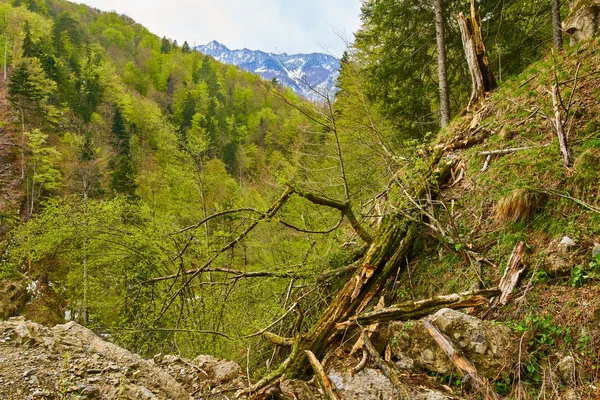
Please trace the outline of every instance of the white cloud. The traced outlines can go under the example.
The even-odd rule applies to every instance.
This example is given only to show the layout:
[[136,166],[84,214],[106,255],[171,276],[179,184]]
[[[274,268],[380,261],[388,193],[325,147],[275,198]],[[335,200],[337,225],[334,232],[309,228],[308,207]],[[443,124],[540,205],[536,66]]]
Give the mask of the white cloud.
[[329,51],[337,56],[341,55],[345,45],[335,32],[344,33],[349,36],[359,27],[360,0],[306,0],[301,2],[288,0],[222,0],[218,1],[196,0],[76,0],[85,4],[107,11],[114,11],[128,15],[157,35],[170,37],[182,44],[185,39],[191,44],[204,44],[214,39],[233,49],[245,47],[273,52],[285,52],[289,53]]

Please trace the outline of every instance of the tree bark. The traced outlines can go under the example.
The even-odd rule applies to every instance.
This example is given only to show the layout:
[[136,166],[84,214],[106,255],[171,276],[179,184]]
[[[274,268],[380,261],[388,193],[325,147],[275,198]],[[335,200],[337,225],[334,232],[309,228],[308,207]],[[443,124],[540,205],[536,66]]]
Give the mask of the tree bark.
[[338,325],[338,328],[344,328],[354,324],[365,325],[377,322],[392,321],[390,320],[398,321],[421,318],[437,311],[442,308],[448,308],[457,309],[475,307],[486,303],[488,299],[493,297],[498,296],[502,293],[498,288],[488,289],[439,296],[424,300],[416,301],[410,301],[398,304],[378,310],[362,314],[352,318],[348,321]]
[[337,390],[335,386],[326,373],[323,368],[321,364],[315,356],[310,350],[305,350],[305,352],[317,378],[317,380],[324,393],[327,400],[342,400],[343,398]]
[[497,84],[490,66],[483,40],[481,29],[476,13],[475,0],[471,0],[471,16],[467,18],[461,12],[458,16],[458,21],[461,33],[463,45],[472,80],[472,92],[470,100],[467,106],[467,111],[472,111],[485,97],[486,93],[496,88]]
[[450,122],[450,115],[449,92],[447,77],[446,54],[446,45],[443,12],[443,0],[436,0],[435,3],[436,40],[437,44],[438,60],[438,75],[440,98],[440,112],[441,128],[445,127]]
[[560,0],[552,0],[552,17],[553,33],[553,37],[554,45],[557,50],[563,50],[562,29],[560,8]]

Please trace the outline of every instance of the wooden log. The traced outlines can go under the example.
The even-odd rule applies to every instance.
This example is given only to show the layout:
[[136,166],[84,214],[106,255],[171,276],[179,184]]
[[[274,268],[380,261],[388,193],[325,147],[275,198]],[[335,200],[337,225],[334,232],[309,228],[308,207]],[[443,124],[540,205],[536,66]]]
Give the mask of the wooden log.
[[337,329],[344,329],[355,324],[365,325],[376,322],[393,321],[401,321],[414,319],[418,319],[433,313],[443,308],[448,308],[457,309],[474,307],[482,305],[488,302],[488,299],[500,295],[501,291],[497,288],[488,289],[444,295],[418,301],[410,301],[394,305],[383,309],[361,314],[337,325]]
[[487,379],[481,377],[473,363],[463,355],[461,351],[456,349],[451,340],[444,335],[429,319],[425,318],[423,324],[432,337],[440,347],[447,355],[463,376],[468,376],[474,388],[483,394],[484,400],[501,400],[500,396],[496,394]]
[[[392,274],[396,273],[399,266],[407,257],[420,230],[421,224],[417,218],[419,214],[416,210],[412,219],[406,218],[396,215],[387,215],[383,217],[380,227],[372,242],[353,276],[336,295],[310,331],[302,337],[299,344],[301,349],[313,352],[317,358],[324,357],[330,345],[339,332],[336,328],[336,324],[347,320],[353,316],[362,312],[375,296],[378,296]],[[442,161],[443,150],[436,150],[430,159],[429,166],[423,173],[423,178],[413,192],[413,198],[424,198],[431,189],[432,182],[442,183],[447,181],[450,170],[457,160]],[[307,368],[306,355],[301,351],[284,373],[289,378],[301,378],[307,375]]]
[[517,284],[521,275],[526,268],[523,262],[525,254],[525,242],[519,242],[515,247],[510,257],[502,278],[499,285],[499,288],[502,292],[500,296],[493,299],[492,301],[492,305],[496,305],[498,303],[504,305],[508,302],[508,297],[512,292]]
[[339,393],[337,389],[333,383],[329,378],[325,372],[321,364],[315,356],[310,350],[305,350],[305,353],[312,367],[318,382],[323,391],[324,395],[327,400],[342,400],[343,396]]

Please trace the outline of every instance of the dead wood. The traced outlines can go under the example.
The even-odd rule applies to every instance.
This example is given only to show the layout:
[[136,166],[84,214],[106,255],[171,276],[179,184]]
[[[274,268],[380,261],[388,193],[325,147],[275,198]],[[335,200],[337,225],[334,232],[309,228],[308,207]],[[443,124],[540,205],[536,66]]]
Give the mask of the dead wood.
[[500,296],[493,299],[491,304],[494,306],[499,303],[504,305],[508,302],[508,297],[512,292],[517,284],[521,275],[524,271],[526,267],[523,263],[526,249],[524,242],[519,242],[513,250],[502,278],[499,285],[499,288],[502,292]]
[[400,399],[406,399],[410,398],[410,394],[404,382],[400,379],[399,372],[393,363],[386,362],[377,351],[368,337],[368,336],[363,333],[365,347],[368,353],[376,365],[390,381],[398,393]]
[[331,380],[329,378],[318,360],[313,353],[309,350],[305,350],[308,359],[312,367],[318,382],[324,393],[327,400],[340,400],[344,398],[338,391]]
[[[401,264],[407,257],[418,234],[422,224],[416,221],[396,215],[385,215],[380,227],[365,255],[359,262],[359,266],[354,274],[332,300],[317,322],[306,335],[300,338],[298,345],[301,350],[310,350],[318,359],[322,359],[335,338],[339,334],[336,325],[362,312],[375,296],[379,295],[389,278],[394,275]],[[414,198],[424,198],[431,188],[446,182],[449,172],[455,161],[442,161],[443,151],[438,150],[432,156],[417,187],[410,190]],[[309,373],[309,364],[304,351],[299,351],[292,359],[291,363],[285,370],[286,377],[291,378],[306,377]]]
[[472,80],[472,90],[471,97],[467,106],[467,111],[471,112],[478,105],[484,100],[486,93],[496,88],[497,85],[491,68],[490,67],[486,51],[483,40],[481,29],[476,13],[475,0],[471,0],[471,13],[470,17],[465,17],[461,12],[458,16],[458,21],[461,33],[463,45],[468,65]]
[[481,393],[485,400],[501,400],[500,396],[496,394],[487,379],[481,377],[473,363],[463,355],[461,351],[456,348],[450,339],[445,336],[429,319],[425,318],[423,324],[432,337],[440,347],[447,355],[463,376],[468,376],[473,387]]
[[266,332],[262,332],[262,337],[266,340],[273,344],[285,347],[292,347],[294,344],[296,340],[293,338],[288,338],[277,335],[268,331],[264,331]]
[[570,156],[569,151],[567,145],[567,139],[564,130],[564,128],[560,110],[560,103],[559,98],[558,85],[554,84],[551,91],[552,97],[555,116],[554,121],[554,126],[558,137],[559,143],[562,159],[563,164],[566,168],[570,166]]
[[359,315],[337,325],[338,329],[344,329],[355,324],[364,325],[376,322],[392,321],[401,321],[414,319],[418,319],[431,314],[443,308],[448,308],[457,309],[475,307],[487,303],[489,298],[500,295],[501,291],[497,288],[488,289],[444,295],[418,301],[410,301],[398,304],[378,310]]
[[[364,342],[363,335],[371,336],[377,329],[379,325],[379,321],[371,324],[365,329],[364,329],[363,333],[356,342],[353,347],[350,353],[351,356],[355,354],[358,350],[363,348]],[[375,306],[375,311],[382,310],[385,306],[384,300],[385,302],[384,296],[381,296],[379,301],[376,307]]]
[[518,151],[531,149],[539,147],[546,147],[546,145],[542,146],[528,146],[511,148],[503,149],[492,150],[488,151],[482,151],[477,153],[480,155],[486,156],[493,155],[500,155],[509,154],[514,152],[518,152]]
[[362,226],[356,217],[349,201],[340,201],[321,196],[301,190],[288,184],[288,188],[300,196],[315,204],[330,207],[339,210],[348,220],[350,224],[361,239],[369,245],[373,240],[371,236]]

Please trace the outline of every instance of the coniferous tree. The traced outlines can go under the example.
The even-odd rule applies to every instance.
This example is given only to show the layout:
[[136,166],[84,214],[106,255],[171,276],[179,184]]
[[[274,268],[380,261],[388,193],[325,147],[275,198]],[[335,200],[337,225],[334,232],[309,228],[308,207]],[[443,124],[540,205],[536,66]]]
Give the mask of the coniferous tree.
[[130,155],[130,135],[127,130],[121,110],[117,107],[113,117],[112,132],[117,141],[118,156],[110,162],[112,168],[110,187],[113,191],[133,196],[137,187],[135,181],[135,173]]
[[34,57],[39,56],[39,51],[38,46],[34,43],[31,35],[31,31],[30,26],[28,21],[25,21],[24,28],[23,26],[24,36],[22,48],[23,50],[23,57]]
[[161,53],[165,54],[170,53],[171,49],[171,44],[169,40],[165,37],[164,36],[161,40]]
[[184,42],[181,49],[182,49],[182,52],[187,54],[191,52],[191,49],[187,41],[184,41]]

